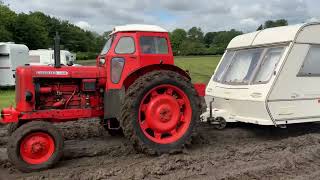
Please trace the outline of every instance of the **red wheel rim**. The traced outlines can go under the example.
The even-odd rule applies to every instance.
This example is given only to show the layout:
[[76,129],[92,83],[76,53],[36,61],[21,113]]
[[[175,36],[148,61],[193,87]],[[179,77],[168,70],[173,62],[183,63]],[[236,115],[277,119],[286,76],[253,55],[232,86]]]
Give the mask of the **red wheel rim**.
[[55,150],[55,146],[53,138],[48,134],[46,133],[40,132],[36,132],[34,133],[28,134],[27,136],[22,139],[20,146],[20,154],[23,160],[28,163],[31,164],[41,164],[49,160]]
[[148,91],[141,101],[139,109],[139,117],[138,119],[140,127],[145,136],[152,141],[161,144],[167,144],[175,142],[181,138],[187,131],[190,125],[192,117],[192,110],[188,96],[179,88],[175,86],[166,84],[158,86]]

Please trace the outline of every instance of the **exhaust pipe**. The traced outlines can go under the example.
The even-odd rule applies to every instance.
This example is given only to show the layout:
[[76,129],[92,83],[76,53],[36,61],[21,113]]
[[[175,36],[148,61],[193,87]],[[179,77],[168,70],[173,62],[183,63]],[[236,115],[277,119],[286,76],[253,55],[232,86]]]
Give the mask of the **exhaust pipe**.
[[54,42],[55,40],[54,45],[54,67],[56,68],[60,68],[61,66],[60,51],[60,37],[57,31],[56,34],[54,38]]

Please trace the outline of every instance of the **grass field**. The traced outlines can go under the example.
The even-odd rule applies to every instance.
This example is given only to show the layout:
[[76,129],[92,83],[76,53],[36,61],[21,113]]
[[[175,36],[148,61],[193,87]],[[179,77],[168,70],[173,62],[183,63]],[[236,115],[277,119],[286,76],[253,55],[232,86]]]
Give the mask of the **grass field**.
[[[189,57],[175,57],[175,64],[185,70],[189,70],[191,76],[194,83],[199,82],[206,83],[208,82],[218,63],[221,57],[222,56],[191,56]],[[13,106],[14,104],[14,90],[0,90],[0,109],[7,107],[12,104]],[[77,63],[84,65],[93,65],[95,64],[95,60],[87,60],[85,61],[77,61]]]

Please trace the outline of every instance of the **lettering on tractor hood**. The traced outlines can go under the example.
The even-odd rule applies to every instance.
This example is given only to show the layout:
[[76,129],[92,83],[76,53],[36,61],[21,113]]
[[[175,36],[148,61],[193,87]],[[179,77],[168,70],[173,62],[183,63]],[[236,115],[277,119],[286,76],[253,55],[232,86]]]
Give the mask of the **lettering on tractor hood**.
[[68,75],[68,72],[66,71],[36,71],[36,74],[39,75]]

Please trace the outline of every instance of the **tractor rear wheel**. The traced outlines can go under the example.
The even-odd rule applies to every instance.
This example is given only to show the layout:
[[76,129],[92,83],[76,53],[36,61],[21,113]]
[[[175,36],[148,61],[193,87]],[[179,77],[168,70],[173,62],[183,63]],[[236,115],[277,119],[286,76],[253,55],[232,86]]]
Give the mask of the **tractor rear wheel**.
[[39,121],[33,121],[35,122],[30,122],[23,125],[13,132],[8,142],[8,157],[11,163],[15,165],[18,169],[24,172],[28,172],[37,171],[50,168],[59,161],[63,153],[64,139],[62,135],[58,129],[53,125],[47,122]]
[[181,151],[186,145],[190,143],[194,128],[199,121],[201,107],[200,100],[190,80],[175,72],[162,70],[148,73],[136,80],[128,89],[123,103],[121,107],[121,120],[120,122],[124,132],[124,134],[133,144],[137,150],[150,154],[155,154],[172,153]]

